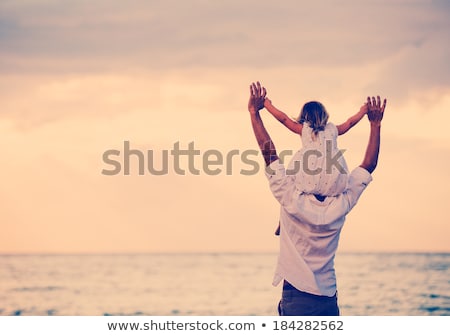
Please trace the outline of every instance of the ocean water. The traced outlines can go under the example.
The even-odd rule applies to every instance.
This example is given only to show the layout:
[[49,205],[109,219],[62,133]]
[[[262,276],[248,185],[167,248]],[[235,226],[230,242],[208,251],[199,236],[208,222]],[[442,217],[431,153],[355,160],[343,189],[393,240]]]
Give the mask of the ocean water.
[[[219,254],[151,254],[129,255],[0,255],[0,315],[79,315],[83,316],[116,315],[191,315],[204,316],[277,315],[276,307],[281,293],[281,287],[273,287],[271,283],[277,254]],[[450,254],[436,254],[340,253],[336,258],[339,303],[342,315],[362,315],[375,316],[398,315],[450,315]]]

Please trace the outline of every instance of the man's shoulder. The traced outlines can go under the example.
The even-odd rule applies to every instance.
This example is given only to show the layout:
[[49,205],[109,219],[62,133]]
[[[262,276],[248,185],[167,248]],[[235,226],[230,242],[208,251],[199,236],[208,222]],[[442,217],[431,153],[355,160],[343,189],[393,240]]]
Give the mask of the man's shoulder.
[[349,188],[351,182],[362,183],[367,185],[371,182],[373,178],[371,174],[364,168],[360,166],[358,166],[352,170],[349,176]]

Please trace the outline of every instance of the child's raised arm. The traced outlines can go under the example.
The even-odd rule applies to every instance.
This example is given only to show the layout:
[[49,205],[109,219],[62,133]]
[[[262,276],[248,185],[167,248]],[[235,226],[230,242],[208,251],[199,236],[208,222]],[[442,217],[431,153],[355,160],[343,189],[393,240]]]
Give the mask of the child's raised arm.
[[364,104],[356,114],[352,116],[345,122],[339,125],[337,125],[338,135],[340,135],[344,134],[351,128],[359,122],[367,112],[368,110],[367,104]]
[[283,112],[274,107],[271,102],[267,97],[264,102],[264,107],[280,122],[293,132],[297,134],[301,135],[303,126],[302,124],[295,121],[290,118]]

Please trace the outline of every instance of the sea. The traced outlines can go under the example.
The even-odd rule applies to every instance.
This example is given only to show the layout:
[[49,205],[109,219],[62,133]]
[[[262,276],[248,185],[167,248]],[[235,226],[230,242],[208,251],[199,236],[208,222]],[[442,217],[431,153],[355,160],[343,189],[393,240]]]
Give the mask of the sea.
[[[276,253],[191,253],[187,254],[30,255],[0,255],[0,315],[54,316],[176,316],[275,316],[282,286],[275,287],[271,284],[277,257]],[[399,316],[450,315],[450,253],[338,253],[335,261],[338,285],[338,300],[342,316]]]

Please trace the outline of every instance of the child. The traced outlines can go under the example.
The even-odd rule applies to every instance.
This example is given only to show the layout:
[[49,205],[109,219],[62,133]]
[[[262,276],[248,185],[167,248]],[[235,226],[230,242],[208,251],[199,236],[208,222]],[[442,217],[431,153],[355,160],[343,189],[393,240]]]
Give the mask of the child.
[[[347,184],[348,170],[346,162],[341,152],[337,146],[337,136],[344,134],[351,128],[359,122],[367,112],[367,106],[365,103],[360,109],[360,111],[351,117],[345,122],[337,126],[328,122],[329,116],[324,106],[318,102],[309,102],[304,105],[298,119],[294,121],[284,113],[273,106],[270,100],[266,98],[263,106],[278,120],[293,132],[300,135],[302,139],[303,146],[300,152],[300,156],[301,160],[299,165],[295,167],[295,184],[298,194],[314,194],[319,201],[323,201],[328,196],[335,196],[343,192],[346,188]],[[276,233],[279,234],[279,226]]]

